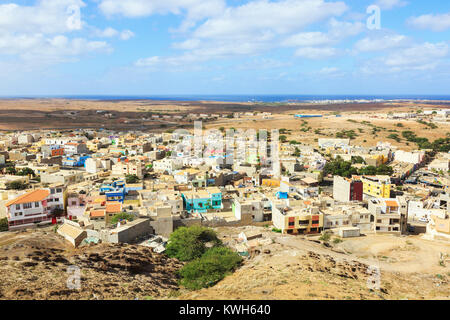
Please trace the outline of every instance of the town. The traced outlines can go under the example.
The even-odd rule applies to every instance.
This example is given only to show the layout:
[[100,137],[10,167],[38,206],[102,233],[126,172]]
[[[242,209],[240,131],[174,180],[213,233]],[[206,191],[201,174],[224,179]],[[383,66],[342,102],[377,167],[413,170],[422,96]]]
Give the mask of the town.
[[[263,251],[257,248],[272,243],[261,230],[294,238],[303,237],[330,247],[330,240],[334,237],[334,245],[349,239],[364,239],[367,235],[418,236],[429,241],[450,242],[450,138],[447,126],[447,137],[436,141],[422,140],[408,130],[394,138],[405,139],[416,146],[407,151],[387,141],[380,141],[369,146],[356,145],[350,131],[337,132],[335,136],[325,136],[316,130],[317,137],[312,144],[288,139],[290,129],[242,130],[232,128],[206,129],[197,120],[192,128],[154,132],[135,130],[85,129],[12,131],[0,134],[0,207],[1,231],[13,232],[44,229],[53,230],[74,248],[90,247],[103,243],[117,244],[126,243],[151,248],[155,253],[164,254],[171,235],[181,227],[229,228],[240,230],[228,246],[246,260]],[[427,127],[437,124],[446,126],[450,118],[450,109],[430,109],[423,112],[385,113],[384,117],[402,127],[402,121],[424,122]],[[349,115],[343,120],[341,114],[305,114],[289,115],[303,133],[309,119],[332,121],[358,122]],[[278,116],[271,113],[250,112],[219,116],[225,119],[247,121],[246,117],[268,120]],[[445,250],[435,263],[450,263]]]

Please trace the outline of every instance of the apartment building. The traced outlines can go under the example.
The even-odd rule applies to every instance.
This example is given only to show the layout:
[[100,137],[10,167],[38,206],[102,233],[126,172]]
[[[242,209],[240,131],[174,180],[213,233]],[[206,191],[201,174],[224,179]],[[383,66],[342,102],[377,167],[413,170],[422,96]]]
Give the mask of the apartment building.
[[185,191],[181,192],[183,200],[184,207],[188,212],[205,213],[209,210],[222,210],[223,206],[222,201],[222,193],[219,188],[215,187],[211,187],[204,190],[194,191]]
[[112,175],[114,176],[118,176],[135,175],[140,179],[144,178],[143,177],[143,165],[141,162],[137,161],[138,162],[119,162],[113,165],[112,168]]
[[162,173],[167,172],[171,174],[175,171],[182,169],[183,165],[182,159],[176,158],[164,158],[166,159],[158,160],[153,162],[153,170],[156,172]]
[[392,185],[391,184],[391,180],[389,176],[361,176],[361,180],[363,183],[363,190],[364,198],[390,198],[391,189]]
[[10,230],[28,227],[38,224],[48,224],[52,223],[52,218],[51,214],[57,209],[64,210],[65,196],[63,187],[53,187],[46,189],[39,189],[28,192],[10,201],[5,204],[8,221]]
[[87,148],[85,143],[71,142],[64,144],[64,152],[66,155],[85,154],[89,152],[88,148]]
[[406,231],[407,219],[407,206],[405,202],[401,200],[397,199],[371,199],[368,203],[368,208],[372,216],[373,224],[373,231],[377,233],[384,233],[397,234],[399,235]]
[[237,219],[245,223],[260,222],[267,221],[271,221],[272,214],[270,206],[267,199],[263,195],[255,194],[248,198],[234,198],[232,205],[232,211]]
[[324,224],[324,217],[317,207],[309,207],[295,206],[291,207],[285,206],[280,208],[279,206],[273,205],[272,208],[272,220],[275,227],[276,228],[281,230],[283,234],[312,234],[319,233],[323,230]]
[[344,202],[355,201],[363,201],[363,183],[360,177],[354,175],[351,179],[338,176],[334,176],[333,189],[333,198],[338,201]]

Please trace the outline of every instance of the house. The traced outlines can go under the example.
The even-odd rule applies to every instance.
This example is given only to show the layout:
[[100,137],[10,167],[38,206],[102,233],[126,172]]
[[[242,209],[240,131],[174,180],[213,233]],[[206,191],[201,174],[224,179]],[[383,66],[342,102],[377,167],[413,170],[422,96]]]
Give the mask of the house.
[[389,176],[361,176],[361,180],[363,184],[363,193],[365,197],[372,198],[390,198],[391,189],[392,185],[391,184],[391,180]]
[[70,157],[70,156],[63,158],[62,163],[63,166],[70,167],[84,167],[87,159],[92,158],[89,156],[84,155],[86,156],[76,156]]
[[111,170],[112,166],[111,165],[111,161],[110,159],[106,159],[88,158],[85,162],[85,168],[86,172],[94,174],[103,171],[107,170]]
[[42,173],[41,176],[41,182],[44,184],[56,184],[54,183],[65,185],[78,183],[83,181],[84,179],[84,172],[71,170],[61,170],[61,171],[50,173]]
[[372,216],[373,222],[373,231],[376,233],[386,233],[397,234],[399,235],[406,232],[407,218],[407,206],[405,202],[404,204],[398,199],[371,199],[368,203],[368,208]]
[[143,177],[143,165],[142,163],[138,161],[134,162],[122,162],[122,161],[117,163],[112,166],[112,173],[110,173],[114,176],[120,176],[135,175],[140,179],[144,178]]
[[363,183],[360,178],[361,177],[353,176],[351,179],[338,176],[334,176],[333,187],[333,198],[338,201],[344,202],[357,201],[363,201]]
[[312,234],[319,233],[323,230],[324,224],[324,217],[317,207],[311,207],[295,206],[291,207],[287,206],[281,206],[272,205],[272,221],[275,228],[280,229],[283,234]]
[[75,224],[68,221],[65,221],[63,225],[62,226],[58,228],[57,233],[61,235],[75,247],[78,247],[81,243],[87,236],[87,232]]
[[348,147],[350,143],[350,139],[332,139],[322,138],[318,140],[318,144],[320,148],[326,149],[331,147],[333,148],[337,148]]
[[50,188],[48,189],[37,189],[21,195],[5,204],[9,226],[9,230],[21,228],[30,227],[36,224],[52,224],[52,213],[57,209],[64,210],[64,198],[63,194],[64,192],[62,188]]
[[234,198],[232,205],[232,211],[237,220],[239,220],[244,223],[251,224],[252,222],[256,222],[271,221],[271,211],[266,210],[267,199],[265,197],[254,195],[249,198]]
[[206,190],[194,191],[183,191],[181,194],[183,201],[184,208],[189,212],[204,213],[208,212],[208,210],[222,210],[223,206],[222,201],[222,193],[219,188],[215,187],[206,188]]
[[41,146],[41,152],[44,158],[51,157],[59,156],[63,156],[64,154],[64,147],[59,145],[45,145]]
[[64,152],[66,155],[85,154],[89,152],[89,151],[85,143],[71,142],[64,144]]
[[174,158],[163,158],[165,159],[154,161],[153,164],[153,171],[162,173],[167,172],[171,175],[174,171],[182,169],[183,166],[182,159]]

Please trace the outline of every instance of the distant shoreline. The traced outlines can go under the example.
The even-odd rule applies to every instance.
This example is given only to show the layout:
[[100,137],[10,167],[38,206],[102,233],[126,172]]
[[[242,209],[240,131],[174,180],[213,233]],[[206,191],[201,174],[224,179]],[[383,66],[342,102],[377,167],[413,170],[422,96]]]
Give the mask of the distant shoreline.
[[0,100],[77,100],[107,102],[136,101],[146,101],[175,102],[179,103],[184,102],[200,102],[237,103],[273,103],[277,104],[282,103],[368,103],[411,102],[421,102],[425,103],[436,102],[450,102],[450,95],[166,95],[168,96],[161,95],[149,96],[132,95],[128,96],[122,95],[68,95],[66,96],[0,96]]

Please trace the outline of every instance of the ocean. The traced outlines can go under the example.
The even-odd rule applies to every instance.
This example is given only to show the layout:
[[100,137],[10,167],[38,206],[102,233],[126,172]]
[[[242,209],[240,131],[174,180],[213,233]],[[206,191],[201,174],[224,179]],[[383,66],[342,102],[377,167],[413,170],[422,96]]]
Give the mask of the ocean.
[[153,100],[176,101],[209,101],[232,102],[244,102],[267,103],[277,103],[298,102],[348,100],[355,101],[360,100],[371,101],[378,100],[382,101],[403,100],[423,100],[446,101],[450,101],[450,95],[64,95],[60,96],[32,96],[8,97],[4,98],[25,98],[29,99],[38,98],[62,98],[67,99],[120,101],[133,100]]

